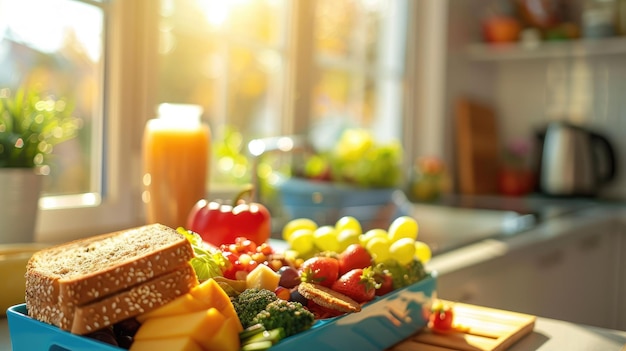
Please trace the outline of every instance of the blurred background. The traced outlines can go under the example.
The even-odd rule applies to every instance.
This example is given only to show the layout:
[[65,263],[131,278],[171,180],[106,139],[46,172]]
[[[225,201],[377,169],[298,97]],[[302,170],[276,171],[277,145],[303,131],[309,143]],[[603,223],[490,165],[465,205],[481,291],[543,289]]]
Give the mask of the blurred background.
[[[393,154],[399,161],[400,177],[391,185],[401,189],[414,201],[459,204],[458,195],[537,196],[542,140],[549,121],[568,121],[609,139],[619,161],[623,161],[626,101],[621,97],[626,89],[626,1],[504,0],[329,0],[307,1],[281,0],[127,0],[0,0],[0,86],[14,88],[24,84],[39,84],[76,102],[75,115],[84,120],[79,137],[58,147],[50,176],[46,178],[37,230],[41,237],[58,239],[124,227],[142,222],[141,185],[141,139],[145,122],[155,116],[158,103],[200,104],[212,132],[212,159],[207,187],[211,198],[226,197],[253,179],[253,162],[246,146],[253,139],[288,135],[310,135],[319,149],[330,149],[345,129],[362,128],[379,144],[399,143]],[[625,162],[615,162],[616,176],[610,182],[594,186],[593,196],[610,201],[626,199]],[[255,172],[268,183],[272,171],[291,172],[277,156],[268,157]],[[446,176],[436,187],[435,198],[418,180],[428,171]],[[491,149],[482,155],[475,139],[482,139]],[[459,121],[465,117],[472,121],[464,128]]]

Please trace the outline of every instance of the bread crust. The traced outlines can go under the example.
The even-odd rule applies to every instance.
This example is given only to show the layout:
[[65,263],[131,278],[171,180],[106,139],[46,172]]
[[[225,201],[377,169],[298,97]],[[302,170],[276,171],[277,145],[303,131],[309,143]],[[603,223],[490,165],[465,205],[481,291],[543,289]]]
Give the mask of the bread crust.
[[158,224],[153,224],[78,240],[48,248],[35,253],[27,263],[25,300],[29,314],[35,318],[67,330],[72,330],[76,312],[85,306],[122,292],[127,292],[131,287],[142,286],[146,283],[187,266],[188,261],[194,256],[193,248],[185,237],[171,228]]
[[142,283],[127,290],[101,300],[82,306],[76,307],[70,331],[75,334],[86,334],[136,316],[153,310],[187,293],[198,284],[194,269],[189,263],[185,263],[182,267],[172,272]]

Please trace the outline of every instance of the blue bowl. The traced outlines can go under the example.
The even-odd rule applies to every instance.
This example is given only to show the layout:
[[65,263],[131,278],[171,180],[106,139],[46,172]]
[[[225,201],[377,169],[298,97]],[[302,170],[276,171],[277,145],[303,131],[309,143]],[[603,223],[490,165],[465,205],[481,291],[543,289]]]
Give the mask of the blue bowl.
[[389,220],[387,211],[385,211],[386,206],[393,204],[393,195],[397,188],[361,188],[344,184],[316,181],[299,178],[281,178],[277,184],[282,206],[289,219],[300,218],[310,218],[320,225],[334,225],[338,219],[344,216],[352,216],[359,220],[364,227],[373,227],[368,223],[377,222],[384,222]]

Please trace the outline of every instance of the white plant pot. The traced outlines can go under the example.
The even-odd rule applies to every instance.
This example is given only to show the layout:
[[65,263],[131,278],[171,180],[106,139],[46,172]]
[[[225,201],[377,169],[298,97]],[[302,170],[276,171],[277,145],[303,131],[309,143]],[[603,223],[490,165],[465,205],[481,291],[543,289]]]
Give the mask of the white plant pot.
[[34,169],[28,168],[0,168],[0,244],[21,243],[27,243],[34,242],[35,236],[35,229],[39,205],[38,207],[42,181],[42,176],[35,173]]

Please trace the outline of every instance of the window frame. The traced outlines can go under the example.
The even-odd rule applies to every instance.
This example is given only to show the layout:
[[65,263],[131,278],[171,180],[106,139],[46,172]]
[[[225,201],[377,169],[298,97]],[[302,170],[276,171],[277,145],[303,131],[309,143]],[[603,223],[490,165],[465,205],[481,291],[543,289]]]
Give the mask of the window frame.
[[90,206],[55,208],[40,208],[38,215],[36,229],[36,242],[62,242],[78,238],[137,226],[143,224],[143,207],[141,201],[140,175],[141,171],[141,137],[145,123],[153,114],[154,85],[155,60],[150,59],[156,55],[157,41],[156,23],[157,13],[157,2],[148,0],[134,1],[114,0],[105,5],[88,1],[82,1],[103,7],[105,12],[104,89],[103,107],[104,125],[102,144],[104,150],[102,191],[100,201]]

